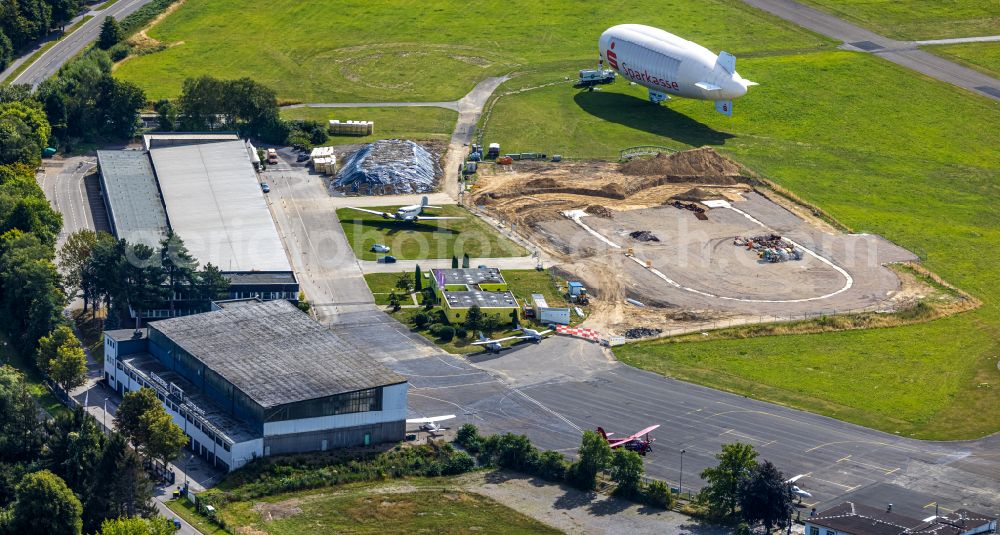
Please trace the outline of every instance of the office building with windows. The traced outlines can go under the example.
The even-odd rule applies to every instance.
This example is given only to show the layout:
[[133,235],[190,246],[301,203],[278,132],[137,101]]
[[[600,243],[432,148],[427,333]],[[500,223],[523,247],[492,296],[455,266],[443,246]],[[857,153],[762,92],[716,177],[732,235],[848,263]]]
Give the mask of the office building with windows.
[[152,388],[176,422],[189,437],[189,448],[220,468],[233,471],[255,457],[399,441],[405,436],[407,380],[381,364],[365,349],[354,347],[285,300],[268,301],[248,300],[221,303],[211,312],[150,322],[146,329],[106,331],[104,371],[107,383],[121,394],[144,387]]

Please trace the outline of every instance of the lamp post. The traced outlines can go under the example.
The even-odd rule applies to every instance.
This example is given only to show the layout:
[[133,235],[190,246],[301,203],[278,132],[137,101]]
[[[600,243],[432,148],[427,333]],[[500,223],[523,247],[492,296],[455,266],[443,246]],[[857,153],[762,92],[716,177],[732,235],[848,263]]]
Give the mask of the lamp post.
[[683,494],[683,456],[686,452],[685,448],[680,451],[680,472],[679,483],[678,494]]

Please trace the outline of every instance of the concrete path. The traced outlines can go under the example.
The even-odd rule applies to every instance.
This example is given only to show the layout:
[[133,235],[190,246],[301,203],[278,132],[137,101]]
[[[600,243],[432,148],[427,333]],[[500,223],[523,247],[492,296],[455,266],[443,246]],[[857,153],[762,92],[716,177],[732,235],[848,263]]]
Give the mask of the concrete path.
[[[88,12],[95,17],[88,21],[44,53],[13,80],[11,84],[28,84],[35,88],[43,81],[57,72],[62,65],[99,37],[101,26],[106,16],[112,16],[119,20],[134,12],[152,0],[120,0],[105,10]],[[8,71],[0,78],[4,79]]]
[[[422,270],[451,268],[451,258],[447,259],[399,260],[395,263],[385,264],[374,261],[359,261],[361,269],[364,273],[390,273],[413,272],[418,263]],[[475,267],[482,264],[498,268],[502,270],[515,269],[519,270],[530,269],[535,269],[538,262],[537,258],[530,256],[522,257],[488,258],[473,258],[470,266]]]
[[801,4],[793,0],[743,0],[746,4],[768,12],[812,31],[843,42],[845,49],[872,53],[892,62],[934,78],[966,89],[996,101],[1000,101],[1000,80],[919,49],[918,42],[893,40],[847,22],[835,16]]
[[991,36],[982,36],[976,37],[956,38],[944,39],[926,40],[914,41],[915,44],[920,46],[929,45],[943,45],[969,43],[990,42],[1000,41],[1000,35],[993,35]]
[[304,108],[355,108],[378,107],[439,107],[459,111],[459,105],[460,101],[440,101],[438,102],[367,102],[345,103],[306,103],[281,106],[285,109]]
[[487,78],[480,82],[464,97],[459,102],[459,116],[448,149],[444,166],[444,174],[442,186],[442,191],[455,200],[460,200],[459,189],[459,181],[460,167],[464,162],[478,122],[484,107],[492,94],[502,83],[510,78],[509,76]]

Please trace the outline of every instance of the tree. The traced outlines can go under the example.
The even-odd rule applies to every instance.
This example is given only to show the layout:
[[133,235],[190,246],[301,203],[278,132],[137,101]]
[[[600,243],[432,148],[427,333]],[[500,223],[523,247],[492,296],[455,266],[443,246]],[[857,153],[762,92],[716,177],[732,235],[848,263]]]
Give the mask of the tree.
[[161,99],[153,106],[158,115],[158,130],[168,132],[174,130],[177,122],[177,110],[175,105],[168,99]]
[[42,151],[47,145],[51,132],[51,128],[45,113],[37,102],[20,101],[0,104],[0,164],[24,163],[34,167],[40,163]]
[[64,28],[67,23],[72,20],[81,7],[80,0],[47,0],[52,7],[52,26],[57,27]]
[[171,535],[176,531],[170,519],[163,517],[156,516],[151,518],[119,518],[111,520],[105,520],[101,525],[101,530],[99,535]]
[[410,277],[408,273],[403,272],[396,281],[395,286],[396,288],[409,292],[411,285]]
[[112,432],[105,444],[87,491],[84,495],[86,498],[83,517],[85,532],[91,533],[97,530],[105,519],[113,519],[121,517],[150,516],[155,510],[151,505],[152,493],[152,485],[137,453],[127,446],[125,437],[120,433]]
[[172,418],[161,406],[159,410],[143,415],[143,423],[147,427],[149,435],[147,447],[147,453],[151,458],[159,460],[165,465],[177,457],[182,449],[188,442],[188,438],[183,429],[174,423]]
[[438,331],[437,335],[442,341],[447,342],[451,341],[455,336],[455,331],[454,327],[447,325],[441,327]]
[[35,401],[27,387],[27,383],[22,373],[9,365],[0,366],[0,461],[24,461],[36,458],[44,442],[44,430],[39,428],[37,416],[38,410]]
[[67,394],[73,389],[84,384],[87,376],[86,357],[83,348],[79,346],[64,345],[58,348],[56,358],[49,362],[47,372],[50,378],[58,384]]
[[39,371],[47,373],[51,361],[57,358],[59,348],[66,346],[75,346],[79,347],[80,343],[73,331],[68,325],[58,325],[55,329],[39,340],[36,352],[36,365]]
[[469,268],[470,266],[470,259],[468,255],[469,254],[463,254],[462,263],[462,268]]
[[10,40],[0,28],[0,70],[4,70],[9,64],[12,58],[13,48]]
[[570,472],[567,476],[568,482],[582,490],[593,490],[596,485],[597,474],[606,468],[611,461],[612,453],[607,441],[595,431],[585,430],[583,434],[580,447],[578,451],[578,460],[570,468]]
[[100,34],[98,40],[98,47],[104,50],[109,49],[122,40],[123,36],[123,32],[119,23],[113,16],[106,16],[102,24]]
[[167,299],[166,293],[170,290],[165,287],[166,276],[159,260],[159,255],[149,246],[141,244],[127,246],[124,265],[124,300],[136,313],[137,326],[140,311],[145,311],[161,307]]
[[483,314],[479,305],[473,304],[467,311],[464,323],[465,328],[470,331],[474,331],[482,329],[483,323]]
[[742,517],[749,525],[763,524],[769,534],[774,526],[785,528],[791,517],[794,505],[790,484],[786,483],[784,475],[769,461],[765,461],[754,466],[749,476],[741,481],[739,489],[739,503]]
[[457,269],[459,266],[459,262],[457,257],[453,255],[451,265],[452,269]]
[[430,319],[426,313],[420,312],[413,316],[412,320],[415,326],[419,329],[423,329],[428,323]]
[[124,273],[126,242],[115,238],[109,234],[103,232],[99,232],[89,260],[85,264],[81,274],[81,287],[85,304],[90,301],[95,312],[101,302],[109,310],[113,300],[124,299],[125,294],[124,285]]
[[148,458],[160,460],[165,464],[177,456],[188,440],[182,429],[176,425],[159,401],[154,391],[148,388],[143,388],[138,391],[126,393],[118,409],[115,419],[116,427],[125,437],[129,439],[140,453],[144,453]]
[[58,265],[63,275],[63,284],[68,296],[73,297],[81,287],[82,275],[85,267],[90,258],[92,251],[98,240],[98,233],[89,229],[81,229],[69,235],[58,253]]
[[138,451],[143,452],[149,441],[150,432],[146,425],[145,415],[155,413],[159,411],[165,411],[159,401],[154,391],[149,388],[141,388],[140,390],[126,393],[118,407],[115,417],[115,427],[125,438],[131,441]]
[[393,311],[397,311],[401,309],[400,303],[400,299],[398,295],[394,290],[390,292],[388,300],[389,304]]
[[63,479],[72,490],[79,495],[84,495],[88,488],[105,446],[105,436],[99,428],[95,419],[84,411],[81,406],[68,414],[61,413],[47,424],[49,439],[46,445],[44,460],[46,467]]
[[120,80],[109,75],[103,77],[98,85],[98,91],[95,106],[100,133],[110,137],[129,138],[134,135],[138,124],[139,111],[146,103],[145,93],[139,86],[131,82]]
[[414,280],[414,292],[422,292],[423,288],[422,277],[422,273],[419,264],[415,265]]
[[630,498],[636,496],[641,488],[642,478],[644,471],[642,459],[638,453],[622,448],[617,448],[613,453],[610,464],[609,474],[612,480],[617,483],[616,494]]
[[170,230],[160,243],[160,262],[165,274],[171,296],[169,300],[170,311],[174,311],[176,299],[180,299],[185,292],[191,293],[194,289],[196,272],[198,263],[189,252],[180,237]]
[[550,481],[563,481],[566,475],[568,464],[564,455],[558,451],[546,450],[539,455],[537,475],[543,479]]
[[195,278],[198,298],[206,303],[204,309],[208,310],[211,301],[228,298],[230,285],[230,280],[223,275],[220,269],[211,263],[207,263],[197,274]]
[[32,354],[39,339],[47,334],[62,321],[61,312],[65,304],[65,298],[59,285],[59,276],[52,259],[54,252],[50,245],[42,243],[37,236],[14,229],[0,236],[0,324],[4,324],[7,332],[20,335],[13,338],[15,348],[26,354]]
[[46,469],[27,475],[18,486],[12,512],[11,525],[15,533],[39,533],[82,534],[82,507],[79,500],[61,478]]
[[722,451],[715,456],[719,463],[716,467],[707,468],[701,472],[700,477],[708,483],[699,493],[699,500],[707,505],[711,513],[717,516],[730,516],[734,514],[739,501],[739,490],[741,482],[749,477],[756,464],[757,453],[750,444],[737,443],[722,445]]

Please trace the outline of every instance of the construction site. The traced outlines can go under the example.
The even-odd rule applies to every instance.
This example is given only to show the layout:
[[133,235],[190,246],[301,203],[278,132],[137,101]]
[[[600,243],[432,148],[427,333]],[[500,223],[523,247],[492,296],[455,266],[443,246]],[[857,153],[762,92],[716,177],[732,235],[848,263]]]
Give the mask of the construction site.
[[917,256],[875,235],[843,233],[791,201],[764,188],[752,173],[708,147],[622,162],[524,162],[482,168],[468,199],[477,209],[509,226],[518,235],[543,249],[554,267],[568,279],[584,281],[591,294],[591,309],[584,325],[611,334],[652,336],[673,331],[761,321],[778,321],[858,311],[892,311],[912,304],[912,294],[888,264],[917,261]]

